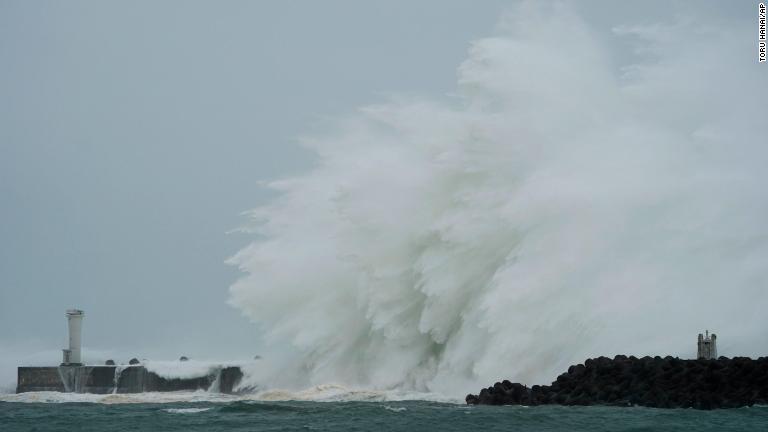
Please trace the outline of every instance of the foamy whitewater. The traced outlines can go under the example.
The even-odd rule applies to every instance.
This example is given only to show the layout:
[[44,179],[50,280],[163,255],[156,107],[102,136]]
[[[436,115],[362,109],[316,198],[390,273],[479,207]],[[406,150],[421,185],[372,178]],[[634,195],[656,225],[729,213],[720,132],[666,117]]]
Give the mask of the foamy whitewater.
[[242,402],[308,401],[319,402],[373,402],[428,401],[457,404],[463,403],[463,399],[451,398],[439,394],[399,390],[372,390],[356,389],[334,384],[327,384],[296,391],[284,389],[273,389],[235,395],[224,394],[213,391],[191,391],[112,394],[69,393],[55,392],[32,392],[16,394],[0,394],[0,402],[43,403],[87,403],[112,404],[141,404],[145,403],[160,404],[194,403],[203,402],[221,403]]
[[764,355],[767,340],[768,196],[768,146],[764,133],[766,76],[756,63],[753,28],[715,28],[700,20],[670,21],[665,24],[620,26],[608,31],[590,28],[565,6],[544,7],[528,5],[508,15],[495,36],[474,42],[459,70],[457,94],[444,102],[402,98],[365,108],[338,123],[328,134],[302,140],[318,156],[315,168],[304,174],[270,183],[280,198],[251,212],[258,239],[230,260],[247,274],[231,287],[231,303],[261,326],[281,357],[272,368],[256,372],[252,379],[269,387],[305,387],[332,382],[374,389],[411,389],[460,396],[503,378],[528,383],[548,383],[569,365],[597,355],[694,355],[696,334],[708,328],[718,332],[721,355]]

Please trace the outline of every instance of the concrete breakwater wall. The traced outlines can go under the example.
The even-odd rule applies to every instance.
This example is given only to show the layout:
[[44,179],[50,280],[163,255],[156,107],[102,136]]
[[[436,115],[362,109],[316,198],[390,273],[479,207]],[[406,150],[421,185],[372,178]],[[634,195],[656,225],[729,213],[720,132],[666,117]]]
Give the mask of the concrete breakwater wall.
[[50,391],[105,394],[116,393],[162,392],[188,390],[207,390],[233,394],[243,375],[239,367],[233,366],[229,367],[213,368],[208,375],[188,378],[174,378],[162,377],[140,365],[130,366],[82,366],[18,367],[17,393],[40,391]]

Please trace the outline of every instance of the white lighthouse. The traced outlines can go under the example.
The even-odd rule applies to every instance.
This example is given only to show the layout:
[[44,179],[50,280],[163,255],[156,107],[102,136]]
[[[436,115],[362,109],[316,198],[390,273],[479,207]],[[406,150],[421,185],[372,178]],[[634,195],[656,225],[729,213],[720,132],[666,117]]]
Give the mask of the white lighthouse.
[[63,349],[63,360],[62,365],[81,365],[81,337],[82,319],[85,313],[81,310],[75,309],[70,309],[66,311],[66,316],[68,320],[69,340],[69,349]]

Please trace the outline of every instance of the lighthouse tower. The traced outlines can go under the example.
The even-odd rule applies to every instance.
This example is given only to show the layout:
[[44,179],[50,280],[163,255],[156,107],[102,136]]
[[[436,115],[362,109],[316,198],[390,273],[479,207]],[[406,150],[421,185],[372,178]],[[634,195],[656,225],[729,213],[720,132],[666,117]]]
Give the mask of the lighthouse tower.
[[66,311],[66,316],[68,320],[69,340],[69,349],[63,349],[63,366],[77,366],[82,365],[81,358],[81,337],[82,319],[85,313],[81,310],[75,309],[70,309]]

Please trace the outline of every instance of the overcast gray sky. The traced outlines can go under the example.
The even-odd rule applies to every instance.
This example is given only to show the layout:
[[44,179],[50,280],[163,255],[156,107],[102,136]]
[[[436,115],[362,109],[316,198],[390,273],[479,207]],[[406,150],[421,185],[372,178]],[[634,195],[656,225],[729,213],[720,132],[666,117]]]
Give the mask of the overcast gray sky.
[[[355,1],[225,2],[0,1],[0,351],[61,349],[66,339],[64,309],[76,306],[85,310],[84,344],[92,349],[131,352],[138,356],[242,357],[260,352],[259,331],[226,304],[228,286],[237,278],[237,271],[223,262],[251,239],[243,234],[226,234],[246,222],[240,213],[264,202],[269,196],[257,184],[311,167],[311,155],[297,146],[296,137],[321,126],[323,121],[394,93],[440,98],[455,89],[456,71],[472,40],[491,34],[509,1],[434,1],[360,2]],[[719,19],[753,21],[756,2],[727,3],[629,3],[587,2],[578,4],[586,19],[607,32],[616,24],[657,21],[694,5]]]
[[64,309],[75,306],[85,310],[84,345],[95,348],[134,351],[139,355],[246,355],[258,350],[258,331],[225,303],[228,289],[238,273],[223,262],[249,241],[243,234],[225,234],[245,222],[240,213],[262,203],[266,196],[257,183],[309,167],[310,157],[294,140],[319,121],[396,92],[439,95],[453,88],[456,70],[471,40],[489,33],[503,10],[503,2],[488,2],[479,8],[470,2],[377,5],[354,2],[0,2],[0,7],[0,325],[0,341],[5,344],[31,341],[53,349],[63,348],[65,333]]

